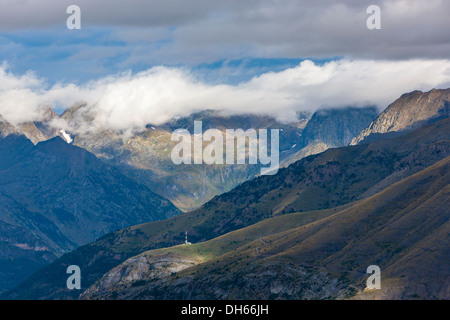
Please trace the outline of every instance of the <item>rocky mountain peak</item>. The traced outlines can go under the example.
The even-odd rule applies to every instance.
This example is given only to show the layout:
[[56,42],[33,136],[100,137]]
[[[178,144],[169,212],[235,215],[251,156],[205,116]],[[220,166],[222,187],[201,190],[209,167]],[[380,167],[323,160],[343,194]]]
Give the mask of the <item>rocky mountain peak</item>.
[[13,125],[9,122],[0,114],[0,137],[5,137],[12,134],[19,135],[21,135],[22,134],[20,129]]
[[349,144],[354,145],[358,144],[371,135],[407,131],[439,120],[450,116],[450,88],[448,89],[434,89],[428,92],[424,92],[417,90],[404,94],[398,99],[388,106],[373,122],[356,137]]

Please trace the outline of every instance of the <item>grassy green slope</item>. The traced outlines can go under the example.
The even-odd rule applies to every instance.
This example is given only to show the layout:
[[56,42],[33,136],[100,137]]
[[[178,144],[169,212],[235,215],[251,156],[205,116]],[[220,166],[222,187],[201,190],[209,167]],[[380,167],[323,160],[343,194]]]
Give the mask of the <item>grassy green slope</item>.
[[[114,298],[143,299],[160,298],[183,299],[236,298],[240,299],[265,298],[348,298],[350,294],[358,293],[357,298],[409,299],[413,298],[438,299],[448,299],[450,270],[448,266],[450,255],[450,156],[443,160],[387,188],[381,192],[335,213],[330,210],[313,213],[297,213],[267,220],[209,241],[190,246],[180,246],[163,249],[179,256],[194,254],[202,257],[198,264],[166,278],[141,280],[139,284],[110,288],[106,291],[95,291],[85,298]],[[380,266],[382,273],[382,290],[364,290],[367,267],[373,264]],[[315,286],[324,292],[314,296],[311,290]],[[149,257],[157,255],[157,250],[144,253]],[[295,282],[290,275],[296,275]],[[256,290],[246,290],[253,286]]]
[[[137,257],[142,257],[147,261],[157,262],[182,259],[189,260],[196,264],[208,262],[234,251],[251,242],[257,239],[282,232],[297,227],[302,226],[329,216],[334,214],[351,206],[353,204],[349,204],[335,208],[323,210],[288,214],[267,219],[255,224],[242,229],[236,230],[208,241],[186,245],[179,245],[171,247],[151,250],[142,253]],[[152,266],[147,274],[139,275],[139,279],[135,278],[130,282],[126,280],[119,283],[110,283],[112,278],[117,276],[108,274],[99,281],[103,282],[104,279],[108,279],[108,284],[102,283],[101,288],[95,289],[103,294],[109,294],[106,292],[117,289],[112,287],[130,288],[130,286],[135,287],[137,282],[142,282],[140,278],[151,277],[155,277]],[[140,273],[141,266],[133,265],[134,261],[138,261],[142,262],[143,260],[136,257],[132,257],[123,264],[116,267],[115,273],[120,274],[122,278],[125,273],[128,275],[135,273]]]

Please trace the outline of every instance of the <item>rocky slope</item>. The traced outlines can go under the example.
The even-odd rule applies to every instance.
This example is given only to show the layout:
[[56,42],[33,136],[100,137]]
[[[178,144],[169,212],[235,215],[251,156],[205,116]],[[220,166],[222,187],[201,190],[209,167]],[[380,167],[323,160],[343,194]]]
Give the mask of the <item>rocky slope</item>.
[[5,137],[11,135],[18,135],[22,134],[21,130],[9,122],[1,115],[0,116],[0,136],[4,138]]
[[14,125],[9,122],[0,114],[0,133],[2,137],[5,137],[12,134],[23,135],[29,139],[35,145],[40,142],[48,140],[58,136],[67,142],[67,137],[62,132],[63,128],[57,128],[53,122],[54,120],[60,117],[52,110],[50,106],[42,106],[39,110],[41,117],[41,121],[30,122],[26,122]]
[[378,115],[378,110],[374,107],[357,108],[351,107],[336,109],[324,109],[316,111],[308,122],[298,142],[298,150],[282,161],[284,165],[289,164],[310,155],[319,153],[331,148],[346,146]]
[[351,141],[350,145],[355,145],[365,140],[365,142],[375,139],[381,134],[390,133],[392,137],[399,133],[413,129],[439,120],[450,116],[450,89],[434,89],[428,92],[414,91],[403,95],[398,99],[387,107],[373,122],[356,137]]

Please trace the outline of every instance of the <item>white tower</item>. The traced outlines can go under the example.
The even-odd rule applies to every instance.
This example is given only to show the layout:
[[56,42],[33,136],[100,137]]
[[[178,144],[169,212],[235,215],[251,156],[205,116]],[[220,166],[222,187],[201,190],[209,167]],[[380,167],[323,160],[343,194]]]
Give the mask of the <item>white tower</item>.
[[189,242],[188,241],[187,235],[187,231],[186,229],[185,236],[185,243],[183,244],[188,245],[192,244]]

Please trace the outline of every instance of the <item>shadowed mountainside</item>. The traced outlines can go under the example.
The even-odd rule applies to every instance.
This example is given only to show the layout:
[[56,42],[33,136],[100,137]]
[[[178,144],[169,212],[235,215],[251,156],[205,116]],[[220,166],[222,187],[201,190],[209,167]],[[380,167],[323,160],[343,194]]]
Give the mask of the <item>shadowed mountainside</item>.
[[[0,227],[2,231],[2,243],[0,253],[0,263],[2,267],[0,278],[0,290],[16,285],[38,268],[67,252],[92,241],[109,232],[139,223],[171,217],[180,213],[170,202],[153,193],[146,187],[123,175],[120,171],[98,159],[92,154],[83,149],[68,144],[59,137],[39,143],[35,145],[23,135],[12,134],[0,139]],[[22,261],[19,267],[13,265]],[[29,264],[25,263],[29,257]]]
[[[148,251],[136,257],[131,258],[107,273],[94,285],[83,293],[82,299],[328,299],[359,298],[382,299],[449,299],[450,293],[448,261],[450,257],[450,156],[433,165],[398,182],[375,195],[330,215],[330,210],[302,214],[296,213],[273,218],[211,240],[193,245],[182,245],[170,248]],[[369,265],[378,265],[382,273],[381,290],[365,290],[366,270]],[[280,232],[273,232],[282,226],[290,229]],[[308,217],[313,218],[312,222],[306,223]]]
[[78,294],[65,289],[65,269],[68,265],[75,264],[80,266],[84,273],[82,287],[86,289],[99,279],[108,271],[129,258],[152,249],[171,247],[184,242],[184,231],[189,230],[190,242],[202,242],[251,225],[265,219],[293,212],[303,212],[333,208],[361,200],[379,192],[387,187],[436,163],[450,154],[450,119],[445,119],[395,139],[374,141],[373,143],[327,150],[323,153],[305,158],[280,171],[277,175],[260,177],[242,184],[228,193],[216,197],[201,208],[164,221],[147,223],[118,231],[107,235],[95,242],[65,255],[50,265],[42,269],[4,297],[15,298],[76,298]]

